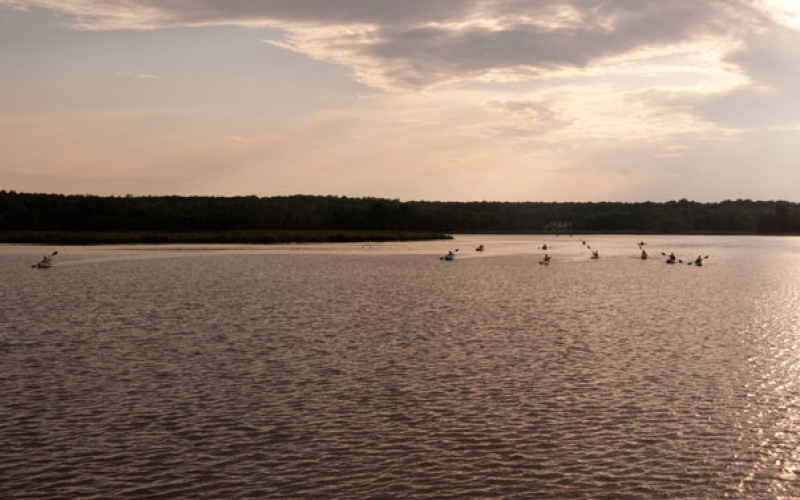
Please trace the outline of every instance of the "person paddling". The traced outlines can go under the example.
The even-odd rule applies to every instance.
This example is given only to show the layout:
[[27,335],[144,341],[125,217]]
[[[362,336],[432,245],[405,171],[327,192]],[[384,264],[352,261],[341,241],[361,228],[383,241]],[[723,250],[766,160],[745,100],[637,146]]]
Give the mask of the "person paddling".
[[703,260],[701,255],[697,255],[699,256],[695,259],[695,265],[700,266],[702,265],[702,262]]
[[42,260],[33,266],[31,267],[43,268],[47,268],[52,267],[52,261],[51,256],[50,256],[45,255],[42,259]]
[[644,249],[642,249],[641,258],[642,259],[647,259],[648,257],[648,255]]
[[548,254],[545,254],[544,259],[542,259],[546,262],[550,262],[551,258],[552,257]]

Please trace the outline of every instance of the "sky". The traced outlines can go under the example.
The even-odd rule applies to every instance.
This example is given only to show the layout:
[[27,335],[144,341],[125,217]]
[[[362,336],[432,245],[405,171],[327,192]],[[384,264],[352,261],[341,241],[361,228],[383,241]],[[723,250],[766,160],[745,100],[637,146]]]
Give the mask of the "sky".
[[682,199],[705,202],[741,199],[800,201],[800,0],[0,0],[0,189],[22,192],[127,196],[279,196],[300,194],[438,201],[666,201]]

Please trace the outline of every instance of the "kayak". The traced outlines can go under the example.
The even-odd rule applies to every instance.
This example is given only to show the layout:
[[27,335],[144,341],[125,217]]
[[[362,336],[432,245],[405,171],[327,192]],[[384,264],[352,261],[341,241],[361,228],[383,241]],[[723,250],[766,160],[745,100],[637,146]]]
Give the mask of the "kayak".
[[538,264],[543,265],[549,265],[550,263],[550,261],[545,261],[543,260],[538,262],[540,263]]
[[44,256],[41,261],[31,267],[41,269],[47,269],[53,267],[52,257],[53,257],[59,253],[56,251],[51,254]]
[[668,259],[666,261],[667,264],[674,264],[678,261],[674,260]]

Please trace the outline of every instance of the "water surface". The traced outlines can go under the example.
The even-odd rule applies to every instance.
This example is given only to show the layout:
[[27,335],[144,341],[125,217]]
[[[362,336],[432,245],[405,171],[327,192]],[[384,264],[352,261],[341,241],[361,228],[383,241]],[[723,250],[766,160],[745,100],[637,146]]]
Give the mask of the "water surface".
[[[50,247],[0,246],[0,478],[1,498],[664,498],[766,498],[800,496],[800,391],[797,385],[800,333],[800,238],[646,236],[650,259],[641,261],[634,236],[460,236],[451,241],[362,245],[62,247],[50,270],[30,268]],[[685,262],[667,266],[661,254],[672,250]],[[545,242],[554,261],[548,266],[538,265]],[[698,255],[709,256],[702,267],[686,265]],[[447,263],[439,257],[457,248],[456,260]],[[600,251],[600,260],[590,260],[588,246]]]

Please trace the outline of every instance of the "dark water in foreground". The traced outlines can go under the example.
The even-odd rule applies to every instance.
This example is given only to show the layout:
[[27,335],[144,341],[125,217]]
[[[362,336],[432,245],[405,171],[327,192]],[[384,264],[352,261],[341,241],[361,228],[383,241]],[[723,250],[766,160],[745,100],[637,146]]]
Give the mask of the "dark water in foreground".
[[[0,246],[0,498],[765,498],[800,496],[800,238],[650,237],[646,248],[657,258],[641,261],[633,237],[590,237],[603,258],[593,262],[578,238],[460,236],[455,242],[362,246],[61,248],[53,270],[30,269],[43,248]],[[684,258],[710,254],[703,267],[664,264],[659,252],[672,250]],[[553,246],[551,266],[537,265],[544,241]],[[449,246],[462,246],[454,263],[438,260]],[[483,254],[472,251],[479,241],[487,245]]]

